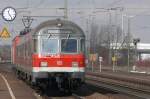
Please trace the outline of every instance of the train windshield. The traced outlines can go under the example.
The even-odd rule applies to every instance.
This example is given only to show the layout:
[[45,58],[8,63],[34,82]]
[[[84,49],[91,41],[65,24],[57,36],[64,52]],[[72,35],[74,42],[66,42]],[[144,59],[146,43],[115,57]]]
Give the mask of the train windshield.
[[56,39],[42,39],[42,53],[58,53],[58,48],[59,50],[58,44],[58,40]]
[[77,51],[77,40],[75,39],[62,39],[61,42],[61,52],[68,53],[76,53]]

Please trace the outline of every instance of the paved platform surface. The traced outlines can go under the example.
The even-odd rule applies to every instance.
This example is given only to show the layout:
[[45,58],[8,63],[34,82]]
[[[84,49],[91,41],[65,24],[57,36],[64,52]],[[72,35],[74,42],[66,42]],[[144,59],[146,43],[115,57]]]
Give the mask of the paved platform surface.
[[0,64],[0,99],[37,99],[35,95],[35,94],[34,90],[29,87],[29,85],[28,85],[22,81],[16,78],[16,77],[12,71],[11,68],[11,64]]
[[0,77],[0,99],[11,99],[11,97],[9,93],[8,89],[2,77]]

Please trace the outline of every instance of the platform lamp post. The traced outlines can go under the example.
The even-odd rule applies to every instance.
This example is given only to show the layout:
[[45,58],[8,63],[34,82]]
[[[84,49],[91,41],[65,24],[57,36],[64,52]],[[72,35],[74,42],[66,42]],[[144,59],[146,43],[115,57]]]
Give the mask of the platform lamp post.
[[135,66],[136,61],[138,58],[137,47],[137,43],[141,42],[140,41],[140,39],[138,38],[134,38],[133,41],[133,43],[135,47],[135,52],[134,63]]

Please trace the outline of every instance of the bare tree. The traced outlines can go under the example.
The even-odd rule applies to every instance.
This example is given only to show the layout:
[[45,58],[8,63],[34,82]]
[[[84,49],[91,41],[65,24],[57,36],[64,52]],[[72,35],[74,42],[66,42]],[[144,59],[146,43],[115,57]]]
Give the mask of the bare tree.
[[[98,39],[98,43],[99,45],[97,46],[99,50],[99,52],[98,52],[101,56],[105,57],[106,62],[110,64],[111,62],[111,58],[113,54],[114,56],[114,52],[117,50],[113,50],[113,48],[116,49],[117,49],[119,43],[120,44],[122,40],[121,36],[122,37],[121,35],[122,31],[120,27],[118,26],[110,27],[110,25],[101,25],[100,28],[100,30],[97,37]],[[112,48],[111,44],[112,45],[115,47]]]
[[99,28],[97,24],[93,23],[91,26],[90,39],[90,52],[92,53],[96,53],[97,49],[96,48],[97,43],[98,45],[98,40],[97,35],[99,30],[97,29]]

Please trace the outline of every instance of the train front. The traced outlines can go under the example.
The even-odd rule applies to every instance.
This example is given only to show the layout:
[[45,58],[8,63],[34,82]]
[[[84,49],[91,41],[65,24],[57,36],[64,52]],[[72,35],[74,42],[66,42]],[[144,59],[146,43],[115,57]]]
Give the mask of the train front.
[[83,32],[80,27],[73,23],[69,21],[59,20],[51,20],[53,21],[48,21],[38,26],[33,33],[32,32],[34,38],[33,42],[34,46],[34,53],[32,57],[33,61],[33,69],[34,75],[37,81],[41,81],[44,79],[48,79],[48,81],[57,83],[58,88],[62,90],[67,89],[74,89],[80,87],[83,82],[84,82],[85,62],[85,57],[84,53],[85,49],[85,36]]

